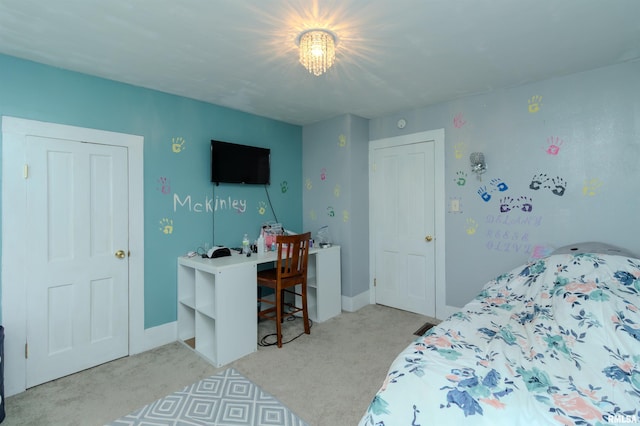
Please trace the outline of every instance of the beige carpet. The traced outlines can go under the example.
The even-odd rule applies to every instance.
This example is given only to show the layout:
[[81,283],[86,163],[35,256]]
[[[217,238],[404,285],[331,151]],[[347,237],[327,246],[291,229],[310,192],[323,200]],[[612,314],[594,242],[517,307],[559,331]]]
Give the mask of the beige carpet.
[[[323,323],[313,325],[310,335],[304,335],[279,349],[275,346],[259,348],[257,352],[218,369],[213,367],[181,343],[174,343],[138,355],[125,358],[27,390],[6,400],[6,418],[1,426],[24,425],[103,425],[149,403],[228,367],[232,367],[274,396],[311,425],[326,426],[356,425],[382,381],[391,362],[400,351],[416,337],[412,333],[430,318],[378,305],[370,305],[354,313],[345,312],[337,317]],[[301,321],[285,322],[285,340],[295,336],[302,328]],[[273,322],[264,322],[260,324],[260,335],[271,332],[274,326]]]

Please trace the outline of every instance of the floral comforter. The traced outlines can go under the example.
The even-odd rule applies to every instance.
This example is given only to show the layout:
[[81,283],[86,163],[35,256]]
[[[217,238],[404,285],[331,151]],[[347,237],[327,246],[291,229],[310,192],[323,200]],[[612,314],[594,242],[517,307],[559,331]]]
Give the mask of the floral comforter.
[[526,264],[487,283],[480,294],[460,311],[413,342],[394,361],[381,388],[375,396],[360,422],[360,426],[439,425],[513,425],[517,424],[600,425],[619,423],[640,423],[640,260],[621,256],[587,253],[554,255]]

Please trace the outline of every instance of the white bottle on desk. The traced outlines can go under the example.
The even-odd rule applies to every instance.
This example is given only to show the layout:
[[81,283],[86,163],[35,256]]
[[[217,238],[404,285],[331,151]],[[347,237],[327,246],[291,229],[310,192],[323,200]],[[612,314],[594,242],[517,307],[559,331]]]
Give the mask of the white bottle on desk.
[[260,255],[264,255],[265,253],[265,242],[264,238],[262,234],[261,233],[257,240],[257,254]]

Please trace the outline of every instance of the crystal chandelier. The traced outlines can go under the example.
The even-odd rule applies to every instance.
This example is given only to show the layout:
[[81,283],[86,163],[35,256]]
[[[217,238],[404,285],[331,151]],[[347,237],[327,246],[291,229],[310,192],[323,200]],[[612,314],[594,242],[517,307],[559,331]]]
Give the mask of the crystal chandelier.
[[321,29],[313,29],[302,32],[298,38],[299,52],[299,61],[308,71],[316,76],[319,76],[326,72],[333,64],[335,60],[335,52],[336,38],[334,34],[327,30]]

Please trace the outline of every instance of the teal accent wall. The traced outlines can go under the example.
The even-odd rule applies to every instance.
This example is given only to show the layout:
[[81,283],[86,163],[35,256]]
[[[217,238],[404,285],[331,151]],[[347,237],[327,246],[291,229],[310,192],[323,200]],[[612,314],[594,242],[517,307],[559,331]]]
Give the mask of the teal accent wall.
[[[176,320],[176,257],[205,244],[238,247],[245,232],[255,240],[263,223],[277,220],[293,231],[302,231],[302,128],[297,126],[190,99],[52,67],[0,54],[0,115],[138,135],[144,136],[144,200],[140,200],[145,210],[145,281],[144,285],[145,329]],[[232,184],[213,185],[210,181],[210,139],[271,148],[271,185],[267,187]]]

